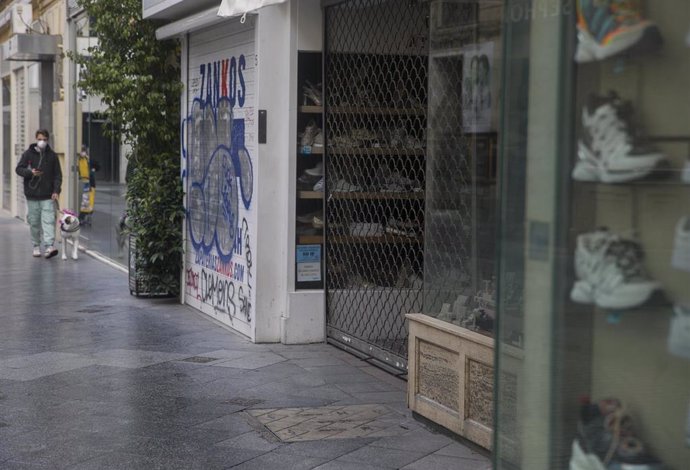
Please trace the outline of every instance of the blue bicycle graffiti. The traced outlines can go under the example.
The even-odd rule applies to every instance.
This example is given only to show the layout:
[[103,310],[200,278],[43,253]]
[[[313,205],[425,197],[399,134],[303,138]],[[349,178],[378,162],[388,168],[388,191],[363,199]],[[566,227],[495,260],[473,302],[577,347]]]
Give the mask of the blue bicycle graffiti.
[[245,144],[245,119],[233,119],[232,103],[229,97],[221,96],[214,105],[212,100],[194,99],[189,116],[183,121],[183,135],[185,139],[183,157],[186,164],[183,176],[187,181],[187,216],[190,239],[195,250],[208,254],[215,248],[221,261],[229,262],[234,253],[242,254],[240,230],[240,199],[245,209],[249,209],[253,193],[253,170],[251,158]]

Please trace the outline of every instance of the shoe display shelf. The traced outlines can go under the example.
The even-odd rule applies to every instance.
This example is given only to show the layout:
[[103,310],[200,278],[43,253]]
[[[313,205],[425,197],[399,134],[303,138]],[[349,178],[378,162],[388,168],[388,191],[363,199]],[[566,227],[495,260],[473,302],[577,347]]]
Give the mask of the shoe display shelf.
[[321,81],[322,53],[318,52],[308,52],[300,51],[298,55],[297,126],[298,131],[297,146],[295,150],[297,182],[296,201],[296,233],[295,237],[296,255],[296,289],[323,289],[324,257],[323,215],[324,193],[319,187],[323,188],[323,183],[318,183],[323,177],[324,154],[323,117],[324,108]]
[[[593,398],[583,406],[578,435],[568,436],[572,445],[571,468],[579,468],[586,461],[613,467],[635,466],[644,460],[646,468],[686,468],[690,457],[690,449],[684,445],[688,406],[688,361],[671,353],[674,312],[689,302],[690,271],[674,266],[672,254],[682,251],[690,257],[690,245],[679,248],[679,222],[690,214],[690,183],[684,175],[690,155],[690,108],[687,98],[687,49],[680,46],[687,30],[687,22],[674,21],[668,7],[686,2],[646,2],[648,19],[637,21],[647,32],[637,44],[631,39],[628,49],[613,56],[581,53],[591,44],[578,43],[575,114],[578,118],[574,152],[569,240],[575,254],[572,269],[574,276],[566,306],[567,323],[578,323],[581,330],[568,341],[592,338],[586,353],[573,354],[566,360],[578,362],[578,370],[586,372],[581,388],[563,391],[563,399],[575,410],[579,396],[585,394]],[[612,431],[599,423],[626,413],[633,414],[639,435],[627,430],[626,439],[635,439],[636,447],[626,454],[608,446],[610,456],[600,452],[598,437],[608,438]],[[667,70],[672,70],[686,78],[670,81]],[[615,398],[615,406],[608,407],[607,398]],[[612,141],[622,145],[612,149]]]

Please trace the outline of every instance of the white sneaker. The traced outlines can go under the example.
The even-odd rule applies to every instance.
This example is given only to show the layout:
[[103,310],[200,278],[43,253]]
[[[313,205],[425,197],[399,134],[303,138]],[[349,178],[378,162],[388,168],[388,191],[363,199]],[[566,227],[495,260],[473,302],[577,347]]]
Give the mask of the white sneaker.
[[334,185],[332,191],[335,192],[356,192],[361,191],[361,187],[354,184],[350,183],[343,179],[337,180]]
[[358,237],[379,237],[383,235],[384,231],[383,226],[378,223],[364,223],[358,222],[350,224],[350,235]]
[[323,176],[324,174],[323,162],[318,162],[315,167],[305,170],[305,174],[312,176]]
[[674,314],[671,320],[667,344],[669,353],[683,358],[690,359],[690,306],[676,305],[674,308]]
[[407,220],[403,221],[390,217],[388,221],[385,228],[386,232],[391,234],[409,237],[413,237],[417,236],[419,226],[411,221]]
[[308,125],[306,126],[304,131],[301,137],[300,144],[302,147],[309,146],[313,145],[315,137],[320,130],[319,129],[314,121],[310,121]]
[[325,181],[323,177],[314,185],[313,190],[313,191],[318,192],[324,192],[324,189]]
[[673,250],[671,263],[674,268],[685,271],[690,272],[690,217],[681,217],[676,226]]
[[681,173],[681,180],[686,183],[690,184],[690,159],[686,161],[684,167]]
[[660,286],[658,282],[649,279],[643,269],[642,262],[644,256],[641,246],[635,241],[623,239],[603,229],[578,236],[575,257],[575,269],[578,280],[574,283],[570,296],[574,302],[590,304],[594,303],[601,308],[620,310],[633,308],[645,303]]
[[663,154],[639,146],[633,141],[630,122],[632,107],[629,102],[624,102],[612,91],[607,97],[591,96],[587,105],[583,108],[582,119],[584,133],[583,138],[578,141],[578,160],[572,173],[573,179],[580,181],[599,181],[607,183],[618,183],[643,178],[653,171],[664,159]]
[[33,248],[32,256],[35,257],[40,257],[41,255],[41,251],[40,247],[37,246]]
[[58,254],[58,250],[52,246],[50,246],[46,248],[44,255],[45,258],[48,259],[53,257],[57,255]]
[[313,142],[313,146],[316,147],[323,147],[324,145],[324,138],[322,130],[318,130],[314,137]]

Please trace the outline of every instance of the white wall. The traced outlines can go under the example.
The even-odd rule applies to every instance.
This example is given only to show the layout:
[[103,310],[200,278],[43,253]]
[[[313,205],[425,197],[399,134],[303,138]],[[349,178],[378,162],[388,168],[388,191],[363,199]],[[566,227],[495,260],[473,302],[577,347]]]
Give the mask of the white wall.
[[[288,223],[287,271],[286,276],[288,289],[287,310],[282,319],[281,341],[288,344],[318,342],[325,341],[325,305],[324,290],[295,290],[295,231],[297,163],[294,152],[289,154]],[[290,140],[289,149],[296,149],[298,132],[296,119],[298,106],[298,89],[300,85],[297,81],[298,59],[298,51],[323,51],[323,11],[319,0],[300,0],[291,2],[291,19],[292,29],[290,33],[290,88],[289,92],[290,102]]]
[[258,16],[257,54],[259,63],[258,84],[258,110],[267,110],[267,143],[259,144],[258,201],[258,221],[257,286],[258,292],[256,304],[257,317],[256,326],[256,342],[280,342],[280,319],[286,311],[288,259],[289,189],[288,180],[292,138],[289,124],[291,120],[290,99],[292,94],[290,78],[291,74],[290,62],[291,50],[289,37],[291,29],[290,2],[263,8]]

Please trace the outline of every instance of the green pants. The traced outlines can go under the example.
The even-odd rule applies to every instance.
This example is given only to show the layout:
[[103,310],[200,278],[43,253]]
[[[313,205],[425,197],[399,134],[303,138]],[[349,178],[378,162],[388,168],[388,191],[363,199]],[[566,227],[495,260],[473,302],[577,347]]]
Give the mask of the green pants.
[[34,247],[39,247],[41,244],[41,234],[44,247],[53,246],[55,238],[55,223],[56,219],[55,204],[51,198],[47,200],[26,200],[28,211],[27,216],[27,220],[30,226],[31,239]]

